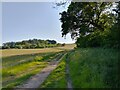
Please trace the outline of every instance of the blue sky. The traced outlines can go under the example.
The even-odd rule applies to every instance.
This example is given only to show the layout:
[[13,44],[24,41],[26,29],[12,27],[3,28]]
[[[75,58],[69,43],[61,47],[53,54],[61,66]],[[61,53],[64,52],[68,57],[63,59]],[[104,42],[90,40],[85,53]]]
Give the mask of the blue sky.
[[54,4],[51,2],[36,2],[38,3],[32,2],[17,2],[19,3],[12,2],[8,2],[6,3],[2,3],[2,42],[14,41],[18,41],[32,39],[34,38],[39,39],[45,39],[43,40],[49,39],[53,39],[60,43],[73,43],[72,39],[71,38],[68,34],[65,40],[62,36],[61,38],[61,28],[60,17],[59,13],[64,10],[66,10],[67,9],[62,7],[54,8],[53,9]]

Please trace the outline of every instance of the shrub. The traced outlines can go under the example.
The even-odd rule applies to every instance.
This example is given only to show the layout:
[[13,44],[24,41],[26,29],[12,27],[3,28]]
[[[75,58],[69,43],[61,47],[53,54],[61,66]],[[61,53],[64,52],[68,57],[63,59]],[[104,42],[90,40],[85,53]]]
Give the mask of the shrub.
[[37,61],[42,61],[43,59],[43,57],[41,56],[36,56],[34,60]]
[[20,49],[22,49],[22,45],[16,45],[15,48]]
[[2,49],[10,49],[10,47],[8,46],[2,46]]
[[63,43],[62,46],[65,46],[65,43]]

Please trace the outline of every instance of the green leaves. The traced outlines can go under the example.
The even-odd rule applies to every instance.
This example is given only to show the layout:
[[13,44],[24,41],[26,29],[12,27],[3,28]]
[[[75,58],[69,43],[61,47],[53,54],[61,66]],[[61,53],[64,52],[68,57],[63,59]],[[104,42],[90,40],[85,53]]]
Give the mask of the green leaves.
[[68,8],[68,10],[61,13],[61,17],[60,19],[62,23],[62,36],[64,36],[68,34],[69,33],[71,34],[71,38],[77,40],[76,43],[78,47],[97,47],[101,46],[113,47],[119,47],[120,43],[119,45],[120,39],[119,40],[120,33],[120,29],[119,31],[120,23],[120,2],[116,3],[117,7],[112,10],[115,4],[111,2],[71,2],[71,3]]
[[113,3],[103,2],[98,2],[100,3],[94,2],[72,2],[69,6],[67,12],[65,12],[65,11],[61,13],[61,17],[60,19],[62,23],[62,36],[67,35],[65,34],[71,33],[71,36],[75,36],[76,33],[79,33],[76,35],[86,35],[86,33],[90,33],[91,29],[91,27],[92,25],[95,31],[97,27],[98,30],[104,31],[106,27],[107,29],[108,25],[104,24],[109,21],[108,18],[109,20],[108,15],[110,14],[106,13],[105,14],[105,10],[109,7],[106,7],[110,5]]

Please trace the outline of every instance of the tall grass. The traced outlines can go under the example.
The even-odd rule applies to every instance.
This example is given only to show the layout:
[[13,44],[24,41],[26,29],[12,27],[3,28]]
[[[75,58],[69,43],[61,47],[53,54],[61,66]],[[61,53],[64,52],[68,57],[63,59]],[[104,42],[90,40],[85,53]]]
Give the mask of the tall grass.
[[74,89],[75,88],[115,88],[120,87],[120,82],[118,76],[118,59],[119,51],[114,49],[110,49],[96,48],[80,48],[82,49],[77,49],[69,55],[70,57],[69,68],[70,66],[70,75],[72,79]]

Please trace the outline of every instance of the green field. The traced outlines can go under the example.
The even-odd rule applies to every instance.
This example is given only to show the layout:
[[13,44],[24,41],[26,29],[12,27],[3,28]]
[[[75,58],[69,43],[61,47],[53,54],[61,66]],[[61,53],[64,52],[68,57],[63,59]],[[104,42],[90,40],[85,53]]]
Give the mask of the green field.
[[67,82],[65,78],[65,75],[66,59],[69,59],[69,63],[70,75],[71,79],[73,88],[117,88],[119,87],[120,89],[120,82],[118,76],[119,78],[118,65],[118,61],[119,51],[114,49],[110,49],[96,48],[82,48],[80,49],[75,49],[75,50],[68,53],[68,57],[70,58],[65,58],[64,56],[63,60],[58,66],[51,74],[42,85],[41,87],[46,88],[60,88],[67,87]]
[[0,50],[1,53],[2,51],[2,57],[5,57],[19,55],[25,55],[30,54],[43,53],[54,52],[58,52],[66,50],[70,50],[74,48],[76,45],[74,44],[67,44],[63,47],[58,47],[50,48],[36,49],[8,49]]
[[74,0],[62,0],[49,3],[7,3],[2,5],[3,9],[2,8],[3,18],[3,29],[6,29],[3,33],[3,40],[0,44],[0,84],[4,90],[9,89],[15,90],[17,89],[21,90],[30,89],[36,90],[47,89],[56,89],[54,90],[63,89],[68,89],[72,90],[85,88],[88,89],[96,89],[94,90],[103,89],[120,89],[120,74],[119,70],[120,60],[119,54],[120,56],[120,0],[116,0],[119,2],[106,2],[102,0],[98,0],[101,2],[95,2],[82,0],[86,2],[78,2]]
[[[24,83],[25,82],[32,76],[36,75],[38,73],[50,63],[48,62],[50,62],[56,58],[59,57],[60,54],[66,52],[66,54],[58,65],[56,69],[51,72],[51,73],[44,82],[40,86],[40,88],[67,88],[66,65],[67,63],[69,66],[69,75],[72,83],[72,87],[75,88],[115,88],[120,87],[120,82],[118,78],[119,73],[118,72],[118,64],[119,50],[115,49],[92,48],[79,48],[72,50],[70,50],[74,48],[73,47],[70,49],[71,45],[70,47],[67,46],[63,48],[61,47],[53,48],[53,50],[57,49],[56,50],[55,52],[44,52],[31,54],[15,55],[8,56],[4,57],[3,55],[2,60],[2,84],[3,88],[13,88]],[[62,51],[57,51],[57,50],[61,50]],[[68,63],[67,61],[68,59]]]
[[49,62],[55,58],[60,54],[58,53],[45,53],[47,54],[42,54],[26,55],[15,56],[7,57],[3,58],[2,67],[3,67],[2,70],[2,81],[3,81],[2,83],[3,87],[13,87],[18,85],[22,83],[32,76],[36,74],[41,71],[44,67],[48,65],[48,61]]
[[2,71],[2,87],[5,88],[13,88],[23,83],[27,80],[32,76],[33,76],[38,73],[50,63],[48,62],[50,62],[56,58],[61,54],[59,53],[63,53],[64,50],[69,50],[74,48],[74,43],[73,45],[69,45],[69,44],[64,47],[49,48],[41,49],[10,49],[2,50],[2,69],[0,71]]

